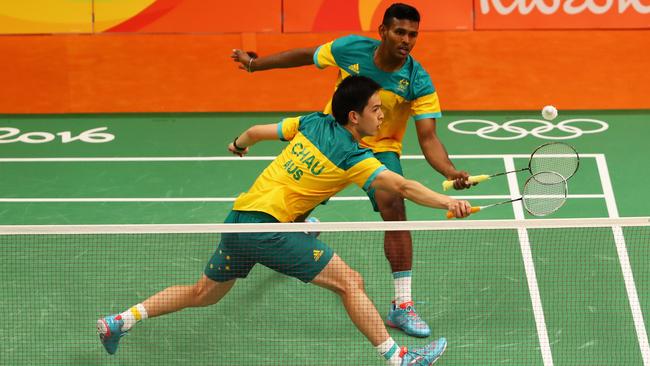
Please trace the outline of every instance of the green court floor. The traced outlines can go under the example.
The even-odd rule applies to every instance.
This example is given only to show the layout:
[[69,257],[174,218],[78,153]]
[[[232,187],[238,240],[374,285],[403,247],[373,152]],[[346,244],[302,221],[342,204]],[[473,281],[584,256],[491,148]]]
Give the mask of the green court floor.
[[[93,322],[102,314],[121,311],[169,285],[195,282],[219,239],[211,235],[73,236],[4,236],[0,227],[1,267],[0,311],[13,315],[0,325],[0,364],[130,365],[311,364],[382,364],[372,348],[349,322],[335,295],[257,267],[248,279],[240,281],[223,302],[208,309],[193,309],[144,323],[126,339],[117,356],[107,357],[96,338]],[[284,146],[283,142],[264,142],[254,147],[246,160],[228,155],[225,146],[248,125],[274,122],[297,113],[241,114],[207,114],[0,116],[0,225],[143,224],[221,223],[237,195],[249,187],[257,175]],[[418,309],[434,328],[434,335],[445,335],[451,343],[440,365],[548,365],[548,352],[554,364],[643,364],[647,345],[634,323],[619,252],[611,229],[530,230],[530,244],[541,304],[531,295],[521,243],[516,231],[424,232],[415,234],[414,293]],[[580,135],[566,140],[582,154],[579,173],[570,180],[568,204],[550,218],[650,216],[650,195],[644,188],[650,176],[643,158],[649,155],[650,111],[562,111],[553,128],[531,136],[537,114],[524,112],[449,112],[439,121],[438,132],[457,166],[474,174],[498,172],[509,166],[525,167],[528,153],[542,143],[571,135]],[[383,254],[381,233],[353,236],[326,232],[322,238],[364,276],[368,293],[384,316],[393,291],[389,268]],[[639,229],[626,232],[625,244],[646,328],[650,304],[650,231]],[[380,221],[361,189],[350,187],[313,213],[323,221]],[[412,125],[406,133],[403,161],[405,175],[438,190],[442,177],[423,160]],[[511,196],[527,176],[519,174],[516,180],[497,178],[468,190],[449,193],[484,205]],[[475,215],[470,220],[532,218],[509,204]],[[444,220],[444,212],[407,204],[410,220]],[[541,341],[535,306],[542,306],[548,345]],[[482,127],[523,119],[511,128],[475,134]],[[390,331],[400,344],[419,345],[422,341]],[[461,120],[471,120],[454,124],[467,134],[451,131],[447,126]],[[607,130],[590,134],[605,123]]]

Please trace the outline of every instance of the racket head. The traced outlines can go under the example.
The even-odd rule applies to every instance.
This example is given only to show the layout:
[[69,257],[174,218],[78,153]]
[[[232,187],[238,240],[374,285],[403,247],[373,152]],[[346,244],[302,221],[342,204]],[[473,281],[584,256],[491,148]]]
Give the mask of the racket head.
[[566,179],[560,174],[556,172],[548,171],[546,172],[540,172],[529,177],[526,181],[523,188],[522,200],[524,208],[533,216],[545,216],[553,213],[563,206],[566,201],[568,193],[568,188]]
[[[562,176],[564,180],[569,180],[578,170],[580,161],[578,152],[571,146],[562,142],[550,142],[539,146],[533,152],[529,160],[529,170],[532,175],[544,172],[555,172]],[[546,179],[551,179],[551,176],[545,175],[542,177]]]

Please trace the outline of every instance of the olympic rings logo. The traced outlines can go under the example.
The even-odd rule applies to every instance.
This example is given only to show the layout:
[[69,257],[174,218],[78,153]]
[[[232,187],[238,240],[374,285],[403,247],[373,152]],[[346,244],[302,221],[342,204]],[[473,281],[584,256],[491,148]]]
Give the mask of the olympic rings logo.
[[[608,129],[609,125],[605,122],[600,120],[579,118],[566,120],[556,124],[549,121],[536,119],[517,119],[506,122],[501,125],[493,121],[478,119],[468,119],[455,121],[447,125],[449,130],[461,134],[476,135],[483,138],[493,140],[511,140],[520,139],[530,135],[541,139],[554,140],[564,140],[577,138],[585,134],[593,134],[602,132]],[[483,124],[484,126],[470,130],[463,130],[458,127],[464,124]],[[572,124],[581,123],[582,124],[587,123],[594,125],[596,128],[584,130]],[[568,135],[549,135],[546,133],[556,130],[566,133]],[[500,130],[513,134],[504,136],[493,134]],[[529,130],[521,125],[532,125],[536,126]]]

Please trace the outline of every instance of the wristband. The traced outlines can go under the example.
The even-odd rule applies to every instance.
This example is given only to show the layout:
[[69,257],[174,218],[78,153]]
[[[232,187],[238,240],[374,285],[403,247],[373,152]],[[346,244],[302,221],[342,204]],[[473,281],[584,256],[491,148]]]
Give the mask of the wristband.
[[242,151],[243,151],[247,148],[242,148],[238,146],[237,146],[236,142],[238,138],[239,137],[236,137],[233,142],[233,145],[236,150],[241,152]]

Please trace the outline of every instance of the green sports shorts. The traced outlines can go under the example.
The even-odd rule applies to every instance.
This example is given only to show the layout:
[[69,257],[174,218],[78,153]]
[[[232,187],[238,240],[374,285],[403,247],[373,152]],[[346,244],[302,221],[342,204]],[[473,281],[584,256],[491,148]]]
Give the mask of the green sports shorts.
[[[381,163],[385,165],[387,169],[400,175],[403,176],[403,172],[399,156],[396,152],[380,152],[373,154]],[[368,198],[369,197],[375,212],[380,212],[376,202],[375,197],[375,189],[371,189],[367,191]]]
[[[262,233],[223,233],[218,247],[206,266],[204,272],[207,277],[218,282],[223,282],[237,278],[245,278],[254,266],[258,263],[283,274],[294,277],[304,282],[310,282],[322,271],[332,258],[334,251],[328,246],[314,236],[303,232],[266,232]],[[224,223],[268,223],[279,222],[272,216],[262,212],[242,211],[236,211],[232,210],[226,219]]]

